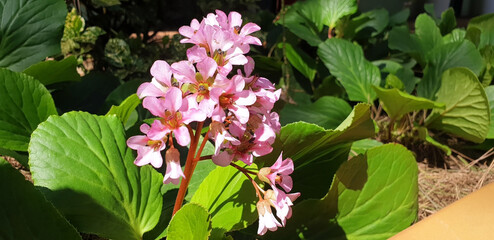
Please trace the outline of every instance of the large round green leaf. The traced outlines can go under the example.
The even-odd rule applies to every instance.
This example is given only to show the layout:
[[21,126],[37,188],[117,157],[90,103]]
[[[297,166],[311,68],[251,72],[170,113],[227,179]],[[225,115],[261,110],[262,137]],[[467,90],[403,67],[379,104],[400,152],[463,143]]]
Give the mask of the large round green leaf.
[[379,69],[364,58],[363,52],[361,47],[343,39],[331,38],[320,44],[317,53],[318,55],[333,75],[337,77],[345,89],[351,101],[371,102],[376,99],[376,94],[371,87],[373,85],[379,86],[381,79]]
[[[193,196],[191,202],[200,204],[206,208],[212,215],[212,227],[229,231],[243,229],[253,222],[258,218],[255,205],[257,199],[254,187],[247,177],[234,167],[228,166],[226,167],[218,167],[210,173],[203,181]],[[247,169],[252,170],[257,170],[257,166],[255,164],[248,166]]]
[[39,82],[33,78],[25,74],[13,72],[6,69],[0,69],[0,145],[2,148],[19,151],[27,151],[30,136],[39,123],[43,122],[51,115],[57,114],[53,99],[45,87]]
[[435,109],[426,120],[426,126],[427,126],[450,133],[470,141],[479,143],[483,142],[489,130],[490,116],[490,110],[487,97],[483,87],[473,72],[466,68],[452,68],[443,73],[441,86],[436,94],[437,102],[445,103],[445,109]]
[[190,203],[185,205],[175,214],[170,222],[170,225],[168,226],[167,239],[172,240],[204,240],[208,239],[211,229],[211,218],[207,210],[203,207],[197,204]]
[[21,71],[29,66],[61,51],[60,46],[65,18],[67,14],[67,8],[64,0],[0,0],[0,40],[0,67],[6,67],[15,71]]
[[33,179],[36,185],[44,189],[45,195],[80,231],[94,233],[104,237],[118,239],[141,239],[143,234],[153,228],[158,222],[162,206],[162,197],[159,191],[162,184],[162,176],[150,166],[138,167],[133,164],[134,157],[131,150],[127,146],[122,125],[117,117],[113,116],[101,117],[82,112],[69,112],[60,117],[53,116],[43,123],[34,131],[29,145],[30,163]]
[[418,172],[416,161],[411,152],[399,144],[389,144],[369,149],[365,155],[359,155],[341,165],[336,174],[329,193],[322,199],[311,199],[295,205],[293,209],[292,219],[287,220],[287,226],[274,233],[267,235],[269,239],[292,239],[294,235],[306,239],[386,239],[409,226],[415,219],[417,214]]
[[10,166],[10,164],[0,157],[0,191],[2,195],[0,199],[0,224],[2,227],[0,230],[0,239],[6,240],[29,239],[81,239],[80,235],[73,226],[68,223],[52,205],[43,196],[40,192],[36,190],[32,184],[25,180],[23,176],[16,170]]

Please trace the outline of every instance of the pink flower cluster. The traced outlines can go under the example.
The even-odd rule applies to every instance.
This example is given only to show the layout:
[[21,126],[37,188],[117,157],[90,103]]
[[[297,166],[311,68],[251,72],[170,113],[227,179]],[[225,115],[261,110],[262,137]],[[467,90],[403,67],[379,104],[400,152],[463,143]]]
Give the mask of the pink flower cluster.
[[[143,124],[140,129],[145,135],[130,137],[127,145],[138,152],[135,164],[141,166],[149,163],[156,167],[161,167],[163,160],[160,153],[168,146],[173,149],[173,136],[179,145],[186,146],[191,142],[190,132],[187,125],[193,122],[202,122],[209,118],[211,122],[208,137],[215,141],[215,152],[211,159],[219,166],[227,166],[233,161],[240,160],[249,165],[253,163],[253,156],[261,156],[272,152],[272,144],[280,127],[278,114],[271,111],[275,102],[279,99],[280,93],[268,79],[251,75],[254,65],[254,60],[244,55],[250,51],[250,44],[261,45],[260,40],[248,34],[261,30],[259,26],[253,23],[242,24],[241,14],[233,11],[227,15],[218,9],[215,14],[209,14],[200,22],[194,18],[189,26],[182,26],[179,31],[185,38],[180,42],[195,44],[186,51],[188,59],[170,64],[160,60],[156,61],[151,68],[152,81],[144,83],[138,88],[137,95],[143,99],[143,106],[158,118],[151,125]],[[177,184],[183,175],[178,158],[166,159],[167,169],[164,182]],[[239,68],[236,73],[232,71],[234,65],[243,65],[243,72]]]
[[[270,167],[266,167],[261,169],[258,174],[259,179],[267,183],[271,186],[272,190],[271,189],[264,191],[264,199],[258,202],[257,206],[259,217],[259,221],[258,234],[261,235],[265,234],[268,230],[273,231],[277,230],[278,227],[285,226],[286,220],[290,218],[292,214],[291,206],[293,206],[293,202],[300,196],[300,193],[286,193],[282,190],[288,192],[292,190],[293,184],[292,178],[289,176],[294,170],[293,161],[289,158],[282,160],[282,155],[281,153],[276,162]],[[276,216],[280,219],[281,223],[275,218],[271,210],[271,206],[276,209]],[[276,185],[282,186],[283,190],[277,189]]]
[[[197,144],[197,139],[193,141],[196,136],[190,124],[194,122],[200,126],[207,124],[209,128],[203,140],[213,140],[215,149],[213,155],[206,158],[200,158],[200,149],[197,157],[192,156],[195,162],[204,159],[210,159],[219,166],[233,165],[247,175],[251,173],[232,162],[241,161],[248,165],[252,164],[254,158],[270,153],[277,133],[281,128],[278,114],[271,111],[275,103],[280,97],[281,90],[277,90],[269,80],[252,74],[254,67],[254,60],[246,55],[250,50],[250,45],[261,45],[260,39],[248,34],[261,30],[259,26],[253,23],[242,24],[241,14],[232,11],[227,15],[218,9],[215,14],[209,14],[200,22],[195,19],[191,21],[190,26],[182,26],[178,32],[185,37],[180,42],[194,44],[187,51],[187,60],[176,62],[169,65],[166,61],[157,60],[150,69],[152,81],[141,84],[136,93],[143,101],[143,107],[150,111],[156,118],[152,124],[144,124],[139,128],[144,135],[130,137],[127,142],[128,146],[138,152],[134,163],[139,166],[150,164],[158,169],[163,163],[161,152],[165,150],[166,171],[163,182],[177,184],[186,177],[181,167],[179,151],[174,147],[174,143],[184,146]],[[271,168],[261,169],[263,181],[270,183],[272,190],[264,191],[254,182],[255,190],[264,192],[264,199],[260,198],[258,205],[259,215],[259,234],[264,234],[268,229],[274,231],[277,227],[285,225],[286,219],[290,218],[292,202],[301,194],[297,193],[288,194],[276,188],[277,183],[288,193],[293,185],[289,175],[293,170],[293,162],[289,159],[282,161],[281,156]],[[281,223],[272,215],[271,206],[275,208]],[[188,154],[195,154],[195,149]]]

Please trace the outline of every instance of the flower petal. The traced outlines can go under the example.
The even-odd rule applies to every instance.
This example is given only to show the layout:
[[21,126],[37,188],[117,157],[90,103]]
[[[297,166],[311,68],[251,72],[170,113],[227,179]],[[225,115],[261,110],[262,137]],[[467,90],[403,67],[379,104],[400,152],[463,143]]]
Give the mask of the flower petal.
[[153,64],[150,71],[152,76],[156,78],[159,81],[163,83],[167,86],[171,86],[171,81],[170,83],[172,73],[170,69],[170,65],[165,61],[161,60],[156,60]]
[[176,139],[178,144],[182,146],[187,146],[190,142],[190,136],[187,127],[183,126],[182,126],[172,132],[174,132],[175,139]]

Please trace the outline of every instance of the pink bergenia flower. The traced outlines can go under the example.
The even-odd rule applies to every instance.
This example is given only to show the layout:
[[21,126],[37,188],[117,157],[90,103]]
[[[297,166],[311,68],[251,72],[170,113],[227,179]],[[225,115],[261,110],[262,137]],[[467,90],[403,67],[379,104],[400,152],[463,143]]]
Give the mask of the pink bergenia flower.
[[153,77],[151,82],[147,82],[140,85],[137,91],[137,94],[140,99],[150,96],[155,97],[164,97],[168,89],[172,86],[171,81],[172,72],[169,65],[166,61],[158,60],[153,63],[150,72]]
[[[270,201],[272,206],[274,206],[276,210],[276,216],[280,219],[283,226],[287,225],[286,224],[286,220],[290,218],[292,214],[292,211],[291,206],[293,206],[293,202],[300,196],[300,193],[294,193],[286,194],[279,190],[278,191],[268,190],[265,193],[264,198]],[[278,195],[281,194],[281,196]]]
[[166,165],[167,163],[166,171],[163,182],[165,184],[172,183],[176,185],[179,183],[180,177],[181,177],[185,178],[180,163],[180,155],[178,149],[172,147],[168,150],[167,151],[165,157]]
[[159,120],[155,120],[151,126],[148,135],[151,139],[161,139],[172,131],[179,145],[184,146],[190,144],[190,136],[187,127],[184,125],[194,121],[204,121],[206,118],[206,114],[195,106],[190,106],[191,101],[183,101],[182,92],[179,88],[171,87],[167,93],[165,99],[161,98],[148,97],[144,99],[143,104],[144,108],[148,109],[152,114],[162,118]]
[[268,230],[272,231],[276,231],[278,227],[282,226],[277,220],[274,216],[272,212],[271,207],[269,200],[261,200],[256,204],[259,217],[259,223],[258,232],[256,232],[260,235],[264,235],[267,231]]
[[270,173],[266,175],[266,176],[273,188],[275,188],[274,185],[277,184],[279,185],[287,192],[291,191],[293,184],[292,178],[288,175],[290,174],[294,171],[294,167],[292,159],[288,158],[284,160],[282,160],[282,153],[281,153],[276,162],[270,167],[269,166],[270,172]]
[[207,117],[211,117],[216,104],[210,97],[210,90],[214,88],[216,69],[217,71],[217,63],[211,58],[207,57],[196,64],[198,73],[190,61],[182,61],[172,64],[172,68],[175,78],[186,86],[188,98],[194,98],[199,103],[198,108],[206,113]]
[[242,20],[241,15],[237,12],[233,11],[228,14],[228,18],[222,10],[216,10],[216,14],[217,18],[216,19],[218,23],[223,29],[228,30],[228,32],[232,32],[236,35],[234,39],[235,39],[236,44],[240,47],[245,50],[244,53],[246,53],[251,49],[243,47],[250,44],[257,45],[262,45],[261,41],[258,38],[248,35],[254,32],[259,31],[261,28],[256,24],[252,23],[248,23],[242,27]]
[[[166,145],[162,139],[154,140],[150,139],[147,135],[139,135],[130,137],[127,141],[127,145],[132,149],[137,150],[138,155],[134,162],[138,166],[142,166],[150,163],[153,167],[158,168],[162,166],[163,160],[161,155],[161,151],[165,149]],[[149,130],[150,126],[146,124],[142,124],[140,127],[141,131],[146,134]]]
[[243,77],[236,75],[230,80],[226,82],[227,85],[223,88],[216,88],[211,90],[210,94],[212,99],[218,104],[215,110],[216,114],[212,116],[212,119],[216,121],[222,122],[225,120],[226,116],[225,112],[220,109],[226,109],[233,113],[240,123],[245,124],[249,119],[249,111],[247,107],[255,103],[256,97],[254,93],[250,90],[244,90],[245,83]]

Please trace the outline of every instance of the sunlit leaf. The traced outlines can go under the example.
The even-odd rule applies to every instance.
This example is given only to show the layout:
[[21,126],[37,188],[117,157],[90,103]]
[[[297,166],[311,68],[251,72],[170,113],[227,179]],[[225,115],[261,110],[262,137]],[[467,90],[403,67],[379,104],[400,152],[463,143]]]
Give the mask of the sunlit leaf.
[[208,239],[211,229],[211,217],[206,209],[198,204],[191,203],[185,205],[176,213],[172,219],[168,228],[168,232],[167,239],[172,240],[201,240]]
[[[212,227],[226,230],[227,231],[242,229],[246,227],[258,218],[255,205],[257,199],[255,190],[252,184],[244,174],[232,166],[222,167],[218,167],[214,170],[204,179],[191,199],[191,203],[197,203],[206,208],[211,215]],[[246,168],[250,170],[257,170],[257,166],[254,164]]]
[[418,170],[416,161],[411,152],[399,144],[389,144],[369,149],[366,154],[357,156],[342,164],[336,173],[331,189],[324,198],[307,200],[294,206],[292,218],[287,221],[286,227],[279,229],[275,232],[267,234],[268,239],[293,239],[295,235],[303,239],[387,239],[409,226],[416,219],[418,204],[417,198],[418,192],[418,184],[417,180]]
[[400,119],[403,115],[410,112],[419,110],[436,108],[440,108],[444,107],[444,104],[438,103],[427,99],[414,96],[401,91],[395,88],[393,89],[386,89],[374,86],[373,87],[379,98],[381,105],[391,119],[396,120]]
[[434,109],[430,116],[426,120],[426,126],[427,126],[450,133],[470,141],[480,143],[485,139],[489,130],[490,114],[490,110],[487,97],[483,87],[473,72],[465,68],[453,68],[446,71],[442,76],[442,84],[437,93],[437,102],[445,103],[445,109]]
[[82,112],[69,112],[60,117],[54,116],[45,121],[33,132],[29,148],[30,157],[29,162],[34,182],[40,187],[44,189],[43,193],[77,229],[83,232],[95,233],[99,236],[116,239],[141,239],[144,233],[152,229],[158,222],[162,206],[162,197],[159,191],[163,177],[150,166],[137,167],[133,164],[134,158],[132,150],[127,147],[122,125],[116,116],[97,116]]

